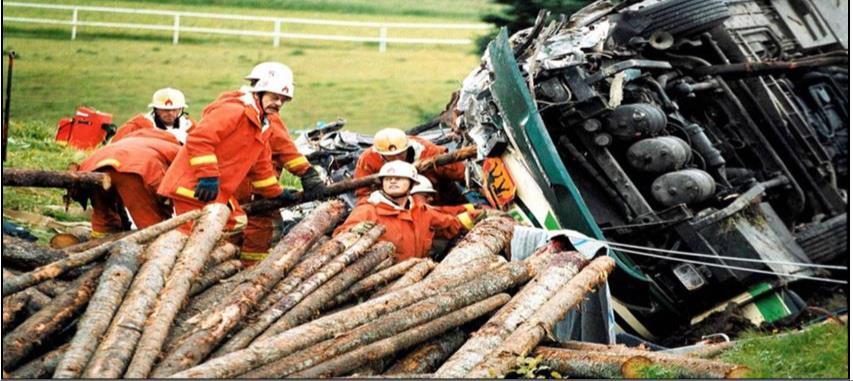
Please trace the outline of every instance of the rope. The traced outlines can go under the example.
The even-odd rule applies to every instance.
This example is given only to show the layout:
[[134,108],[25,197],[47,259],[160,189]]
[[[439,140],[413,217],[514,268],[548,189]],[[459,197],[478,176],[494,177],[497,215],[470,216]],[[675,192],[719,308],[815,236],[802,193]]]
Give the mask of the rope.
[[728,265],[691,260],[687,259],[677,258],[645,252],[627,249],[618,249],[621,251],[627,253],[656,258],[680,262],[703,265],[711,267],[715,267],[741,271],[770,275],[774,275],[782,277],[787,277],[805,280],[810,280],[829,283],[842,284],[847,284],[848,282],[844,280],[833,279],[829,278],[815,277],[804,275],[779,273],[775,272]]

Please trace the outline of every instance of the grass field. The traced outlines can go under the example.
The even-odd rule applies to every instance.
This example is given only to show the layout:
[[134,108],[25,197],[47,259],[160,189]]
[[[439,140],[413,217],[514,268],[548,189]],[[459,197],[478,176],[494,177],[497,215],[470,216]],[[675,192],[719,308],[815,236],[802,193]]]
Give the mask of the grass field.
[[[18,55],[14,69],[8,166],[63,170],[72,161],[81,161],[87,154],[53,144],[56,121],[73,113],[78,105],[87,105],[112,114],[119,125],[139,112],[144,112],[154,90],[167,86],[179,88],[187,95],[190,115],[197,117],[203,107],[223,91],[235,89],[244,84],[242,77],[258,62],[273,60],[285,62],[294,70],[296,83],[295,99],[281,112],[292,133],[339,117],[347,119],[349,129],[369,133],[384,127],[410,127],[430,119],[443,109],[452,92],[458,89],[461,81],[480,61],[472,46],[431,46],[389,45],[387,52],[380,54],[376,44],[301,41],[284,41],[275,49],[269,39],[193,34],[183,34],[179,45],[172,45],[170,32],[80,28],[76,41],[70,41],[68,27],[3,23],[3,51],[14,50]],[[59,0],[50,3],[146,8],[323,19],[403,22],[456,23],[479,22],[478,13],[495,8],[486,0],[474,0],[467,6],[446,0],[436,2],[315,0],[303,1],[210,0],[148,1],[81,1]],[[49,213],[44,206],[61,204],[60,191],[5,188],[2,207]],[[485,31],[391,31],[388,36],[418,36],[436,38],[474,38]],[[4,7],[4,16],[66,18],[68,12]],[[292,25],[282,31],[331,34],[338,33],[375,35],[376,30],[342,30]],[[243,21],[211,26],[210,21],[183,20],[190,25],[271,30],[271,25],[248,25]],[[81,12],[81,20],[129,22],[129,16]],[[133,22],[171,23],[151,15]]]

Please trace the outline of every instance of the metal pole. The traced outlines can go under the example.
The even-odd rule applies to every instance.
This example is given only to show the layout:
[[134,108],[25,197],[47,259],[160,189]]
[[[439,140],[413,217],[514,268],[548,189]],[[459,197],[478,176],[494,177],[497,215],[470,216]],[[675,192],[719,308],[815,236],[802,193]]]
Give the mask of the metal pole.
[[178,44],[179,40],[180,20],[180,14],[175,14],[174,19],[173,43],[174,45]]
[[383,54],[386,50],[387,46],[387,33],[388,29],[387,26],[382,26],[380,29],[380,37],[379,52]]
[[276,20],[274,25],[274,29],[275,35],[273,43],[274,43],[274,47],[279,47],[280,45],[280,38],[281,24],[281,20]]
[[75,40],[76,39],[77,31],[78,15],[79,11],[78,7],[73,9],[72,18],[72,23],[71,40]]
[[7,144],[9,123],[12,75],[14,65],[15,51],[10,51],[8,55],[9,59],[7,69],[6,89],[5,90],[4,110],[2,129],[2,161],[5,162],[7,154]]

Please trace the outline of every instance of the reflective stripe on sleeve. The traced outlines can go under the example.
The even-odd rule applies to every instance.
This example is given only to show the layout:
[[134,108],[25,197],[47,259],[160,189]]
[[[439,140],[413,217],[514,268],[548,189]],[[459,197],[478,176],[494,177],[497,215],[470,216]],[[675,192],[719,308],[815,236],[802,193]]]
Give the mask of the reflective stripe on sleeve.
[[194,166],[198,165],[207,164],[214,164],[218,163],[217,158],[214,154],[209,154],[211,155],[206,155],[202,156],[194,157],[190,159],[190,165]]

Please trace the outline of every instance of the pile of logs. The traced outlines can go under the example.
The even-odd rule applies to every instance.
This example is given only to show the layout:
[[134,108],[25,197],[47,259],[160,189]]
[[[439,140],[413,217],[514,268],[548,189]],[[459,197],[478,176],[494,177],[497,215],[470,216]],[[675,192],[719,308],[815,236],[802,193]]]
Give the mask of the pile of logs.
[[[216,203],[139,231],[56,250],[3,236],[3,315],[2,364],[4,376],[15,378],[247,378],[368,376],[399,377],[501,377],[514,370],[520,357],[541,355],[552,368],[564,374],[583,377],[620,376],[627,361],[685,366],[701,377],[728,376],[735,366],[704,359],[677,361],[679,357],[608,346],[551,348],[541,346],[557,323],[605,281],[616,264],[606,255],[589,261],[576,252],[544,247],[523,261],[506,261],[501,253],[508,248],[515,222],[509,217],[489,217],[480,222],[437,263],[429,259],[393,260],[394,245],[380,240],[385,226],[366,221],[334,237],[326,236],[347,216],[343,202],[330,201],[318,205],[276,244],[266,259],[251,268],[242,269],[237,249],[223,232],[230,209]],[[193,230],[189,237],[174,229],[192,220]]]

